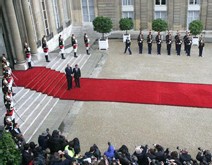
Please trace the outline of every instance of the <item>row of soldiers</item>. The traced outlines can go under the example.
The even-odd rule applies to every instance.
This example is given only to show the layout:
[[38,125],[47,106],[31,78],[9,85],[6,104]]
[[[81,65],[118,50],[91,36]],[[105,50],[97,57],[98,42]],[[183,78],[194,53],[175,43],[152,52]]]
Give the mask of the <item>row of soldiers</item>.
[[[60,50],[59,54],[60,53],[62,59],[65,59],[65,55],[64,57],[65,51],[65,43],[63,37],[62,39],[62,35],[59,35],[58,41],[58,45]],[[42,45],[43,51],[45,54],[45,56],[46,62],[50,62],[48,54],[49,50],[48,48],[46,36],[44,35],[42,39]],[[78,42],[74,34],[72,34],[71,39],[71,46],[73,47],[74,53],[74,57],[77,58]],[[86,54],[89,55],[90,55],[89,51],[90,45],[90,39],[89,39],[87,34],[85,32],[84,37],[84,42],[86,50]]]
[[18,146],[21,147],[25,142],[25,140],[19,128],[18,123],[15,122],[15,113],[16,113],[14,105],[14,100],[13,96],[16,94],[13,91],[13,85],[15,85],[14,78],[16,78],[17,79],[13,73],[12,74],[12,70],[10,67],[10,63],[7,61],[5,53],[4,55],[3,53],[2,58],[3,74],[2,85],[3,99],[6,111],[5,110],[4,123],[5,130],[10,131],[13,136],[16,143],[17,141]]
[[[167,47],[167,54],[170,55],[171,55],[171,47],[173,42],[175,42],[175,49],[178,56],[180,56],[181,52],[181,47],[184,42],[184,51],[186,52],[187,56],[190,56],[191,49],[192,43],[192,38],[189,32],[186,32],[186,35],[182,38],[179,32],[175,35],[174,40],[173,40],[171,32],[167,32],[169,33],[166,36],[165,40]],[[159,31],[155,38],[155,41],[157,45],[157,55],[161,55],[161,48],[163,40],[162,36]],[[148,50],[148,54],[151,54],[152,52],[152,44],[154,39],[152,34],[150,30],[149,33],[146,38],[147,42]],[[142,54],[143,50],[143,46],[144,36],[142,32],[141,31],[137,38],[138,45],[139,49],[139,54]],[[199,51],[199,56],[202,57],[203,48],[205,45],[202,35],[199,39],[199,47],[198,45]],[[124,52],[125,54],[128,49],[130,56],[132,53],[132,52],[130,48],[131,42],[129,38],[127,38],[125,44],[125,50]]]

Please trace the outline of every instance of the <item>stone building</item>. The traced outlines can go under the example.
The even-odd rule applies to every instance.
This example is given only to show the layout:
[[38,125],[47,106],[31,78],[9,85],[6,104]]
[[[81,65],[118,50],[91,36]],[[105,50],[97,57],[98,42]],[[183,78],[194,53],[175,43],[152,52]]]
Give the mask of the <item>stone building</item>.
[[88,24],[92,24],[93,19],[97,16],[106,16],[111,18],[113,22],[113,30],[119,30],[119,19],[125,17],[131,17],[134,21],[134,30],[146,30],[151,29],[152,20],[159,18],[163,19],[167,21],[170,29],[175,30],[187,30],[189,23],[193,20],[199,19],[203,22],[205,31],[212,29],[212,0],[135,0],[0,0],[0,13],[1,11],[0,20],[0,46],[1,54],[6,52],[7,56],[13,68],[22,70],[26,69],[25,58],[23,51],[23,44],[26,40],[29,44],[34,58],[39,58],[38,53],[41,52],[41,39],[43,35],[46,35],[50,46],[50,50],[55,48],[58,43],[54,44],[60,34],[66,34],[65,37],[70,37],[72,26]]

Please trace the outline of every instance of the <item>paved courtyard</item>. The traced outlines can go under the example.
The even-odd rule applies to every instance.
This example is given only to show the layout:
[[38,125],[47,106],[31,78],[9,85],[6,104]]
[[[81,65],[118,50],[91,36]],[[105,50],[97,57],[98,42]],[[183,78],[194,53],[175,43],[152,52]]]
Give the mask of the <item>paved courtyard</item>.
[[[64,132],[69,140],[77,136],[80,140],[83,153],[88,150],[91,145],[95,143],[100,147],[101,151],[106,150],[108,140],[118,148],[123,144],[127,145],[132,153],[135,146],[143,144],[148,144],[151,148],[153,143],[158,143],[167,147],[173,150],[178,146],[181,148],[187,148],[190,153],[194,156],[197,152],[198,147],[205,149],[212,149],[211,141],[212,137],[212,118],[212,109],[170,106],[139,104],[120,103],[110,102],[77,102],[69,113],[64,121]],[[138,47],[136,41],[132,41],[132,49],[133,55],[123,54],[124,49],[124,45],[119,39],[109,40],[109,50],[105,51],[100,51],[105,56],[99,69],[97,76],[99,78],[126,79],[148,80],[174,82],[183,82],[207,84],[212,84],[212,64],[211,66],[212,57],[210,52],[212,49],[212,44],[206,44],[204,51],[204,58],[198,57],[198,49],[196,45],[192,47],[191,57],[187,57],[182,49],[182,56],[177,56],[174,50],[174,43],[172,46],[172,55],[168,56],[166,52],[166,47],[164,42],[162,48],[162,55],[156,55],[156,45],[153,46],[153,54],[148,56],[147,51],[146,42],[144,45],[144,54],[138,54]]]

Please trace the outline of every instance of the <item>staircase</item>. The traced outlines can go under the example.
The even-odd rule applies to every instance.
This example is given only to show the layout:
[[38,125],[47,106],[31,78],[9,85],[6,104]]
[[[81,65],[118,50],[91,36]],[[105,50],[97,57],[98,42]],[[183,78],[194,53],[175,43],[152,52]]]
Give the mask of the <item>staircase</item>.
[[[68,63],[74,67],[75,64],[78,64],[82,71],[82,77],[90,77],[95,75],[91,74],[99,67],[99,62],[105,57],[100,52],[96,52],[92,49],[92,55],[86,55],[84,44],[83,36],[86,31],[92,43],[98,38],[95,35],[89,36],[91,34],[95,34],[91,28],[87,27],[73,27],[73,32],[78,40],[79,47],[77,55],[78,55],[78,58],[74,58],[72,50],[72,47],[70,47],[69,39],[67,39],[65,53],[66,60],[62,60],[58,50],[49,53],[50,58],[51,62],[47,63],[42,60],[31,64],[35,66],[45,66],[49,70],[43,74],[42,72],[37,75],[34,75],[34,77],[38,77],[42,74],[47,75],[43,82],[32,82],[35,84],[27,84],[33,86],[31,89],[20,87],[14,87],[13,89],[16,94],[14,97],[14,101],[16,110],[16,122],[19,123],[20,128],[25,137],[26,141],[34,141],[36,144],[38,136],[48,128],[52,131],[55,129],[59,129],[59,127],[62,132],[63,129],[61,125],[68,113],[70,113],[74,105],[78,103],[73,100],[61,100],[52,96],[49,96],[44,93],[40,93],[42,87],[46,91],[50,90],[51,83],[54,81],[58,81],[61,86],[66,85],[66,81],[60,81],[65,78],[65,68]],[[1,110],[0,113],[0,121],[3,125],[3,119],[5,112],[5,108],[3,104],[3,100],[1,100],[0,103]],[[52,77],[51,74],[52,70],[59,71],[58,77]],[[2,99],[3,95],[1,91],[0,96]],[[38,87],[37,91],[33,90]],[[58,90],[57,88],[52,90]]]

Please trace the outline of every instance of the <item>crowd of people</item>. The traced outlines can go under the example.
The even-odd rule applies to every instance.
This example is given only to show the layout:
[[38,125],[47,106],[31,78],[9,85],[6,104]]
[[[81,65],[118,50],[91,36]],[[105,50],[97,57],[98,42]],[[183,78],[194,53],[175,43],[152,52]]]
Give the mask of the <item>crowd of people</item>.
[[[168,32],[165,38],[166,45],[167,55],[171,55],[172,42],[173,43],[175,43],[175,50],[177,55],[180,56],[181,54],[181,48],[184,43],[184,50],[187,56],[190,56],[192,43],[192,39],[191,35],[187,30],[185,36],[182,38],[179,32],[177,30],[177,34],[176,34],[173,39],[172,36],[171,32]],[[157,48],[157,55],[161,55],[161,49],[163,41],[163,38],[159,31],[154,40],[151,30],[149,33],[146,38],[148,50],[148,54],[152,54],[152,47],[153,41],[155,41]],[[143,52],[144,35],[141,31],[137,38],[138,46],[139,50],[139,54],[142,54]],[[199,39],[198,47],[199,51],[199,57],[203,57],[203,49],[205,45],[205,43],[202,36]],[[124,52],[125,54],[128,49],[130,55],[132,55],[132,52],[130,47],[131,45],[131,41],[129,37],[128,37],[125,42],[125,48]]]

